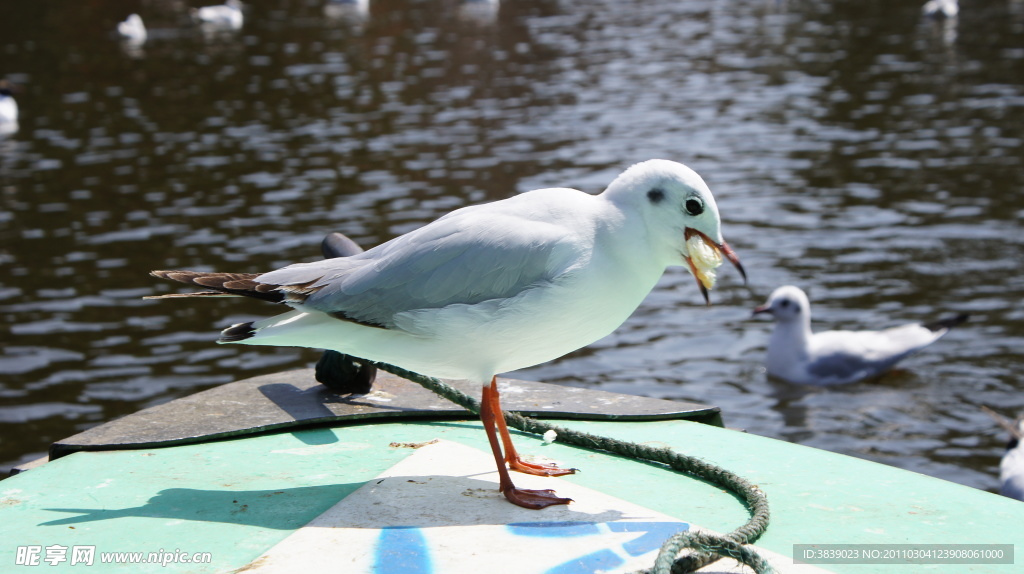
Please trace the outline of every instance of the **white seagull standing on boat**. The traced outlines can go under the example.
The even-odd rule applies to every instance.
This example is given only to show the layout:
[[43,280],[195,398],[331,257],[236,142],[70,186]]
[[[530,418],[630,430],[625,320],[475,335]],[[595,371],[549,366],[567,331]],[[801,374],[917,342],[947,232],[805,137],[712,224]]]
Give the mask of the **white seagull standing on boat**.
[[140,15],[132,13],[125,21],[118,24],[117,30],[119,35],[127,41],[132,43],[141,44],[145,42],[147,38],[147,32]]
[[1024,437],[1024,415],[1020,415],[1013,421],[1009,420],[988,408],[983,406],[982,409],[987,413],[1002,427],[1009,433],[1010,438],[1000,464],[1000,493],[1005,496],[1019,500],[1024,501],[1024,446],[1021,442]]
[[5,135],[12,134],[18,131],[19,126],[18,121],[19,112],[17,103],[13,97],[10,85],[6,80],[0,80],[0,135]]
[[236,30],[242,27],[244,17],[240,0],[226,0],[225,4],[221,5],[209,6],[199,8],[192,11],[194,18],[200,23],[216,27]]
[[[638,307],[668,266],[683,265],[694,275],[706,299],[724,255],[742,272],[739,260],[722,238],[718,206],[701,177],[684,165],[666,160],[651,160],[629,167],[598,196],[567,188],[534,190],[505,200],[459,209],[429,224],[362,253],[346,257],[292,265],[267,273],[225,273],[182,271],[153,271],[154,276],[213,289],[202,294],[247,296],[286,304],[294,310],[277,316],[224,329],[218,342],[252,345],[294,346],[333,350],[366,360],[396,365],[427,376],[474,381],[482,385],[481,418],[498,465],[501,492],[513,503],[532,509],[570,502],[550,490],[516,489],[505,466],[505,461],[515,470],[549,477],[574,472],[551,465],[530,464],[520,460],[513,446],[500,407],[495,375],[553,360],[610,334]],[[189,293],[162,297],[195,296]]]
[[966,320],[967,314],[929,324],[910,324],[879,331],[828,331],[812,334],[809,299],[802,290],[794,286],[783,286],[773,291],[765,304],[755,309],[754,314],[769,313],[776,322],[769,341],[766,364],[768,374],[797,384],[818,385],[843,384],[877,376],[887,371],[901,360],[941,338],[952,327]]

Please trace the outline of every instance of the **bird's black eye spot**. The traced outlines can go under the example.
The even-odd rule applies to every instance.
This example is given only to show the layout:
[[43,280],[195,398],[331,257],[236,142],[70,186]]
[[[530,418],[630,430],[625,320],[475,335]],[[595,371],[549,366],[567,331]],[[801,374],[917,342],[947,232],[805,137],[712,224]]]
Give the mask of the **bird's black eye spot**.
[[647,192],[647,196],[649,200],[652,204],[657,204],[661,202],[665,197],[665,193],[663,189],[657,188],[653,188]]
[[689,215],[694,216],[701,214],[704,210],[703,202],[699,199],[695,198],[687,199],[684,205],[686,211]]
[[780,303],[780,307],[784,308],[788,308],[790,302],[787,300],[782,300]]

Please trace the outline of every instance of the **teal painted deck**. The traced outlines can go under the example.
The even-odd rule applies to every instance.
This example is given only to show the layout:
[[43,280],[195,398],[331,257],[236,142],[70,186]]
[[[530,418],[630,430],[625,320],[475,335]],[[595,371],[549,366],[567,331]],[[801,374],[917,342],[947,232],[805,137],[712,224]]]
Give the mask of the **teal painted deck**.
[[[75,453],[0,483],[0,572],[230,572],[246,564],[413,451],[389,446],[391,442],[423,442],[437,437],[487,451],[486,437],[478,423],[463,420],[345,425],[167,448]],[[621,439],[664,445],[712,461],[756,483],[768,494],[773,514],[771,525],[757,545],[789,557],[793,544],[910,543],[1002,543],[1024,548],[1024,507],[1020,502],[914,473],[762,437],[686,421],[618,422],[558,421],[560,425]],[[564,445],[543,445],[539,438],[521,434],[516,439],[523,453],[544,455],[583,471],[565,479],[715,530],[728,532],[746,520],[745,508],[735,498],[705,483],[649,465]],[[95,565],[15,566],[17,546],[95,546]],[[158,551],[210,552],[210,564],[100,565],[100,553]],[[1016,572],[1019,565],[826,565],[834,572]]]

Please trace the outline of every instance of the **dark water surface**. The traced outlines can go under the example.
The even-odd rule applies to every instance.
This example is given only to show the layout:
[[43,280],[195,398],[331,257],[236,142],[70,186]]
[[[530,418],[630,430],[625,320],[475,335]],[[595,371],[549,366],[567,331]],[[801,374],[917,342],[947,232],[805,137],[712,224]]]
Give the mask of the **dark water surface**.
[[[613,335],[564,359],[515,374],[521,378],[720,405],[729,424],[752,432],[841,452],[992,490],[1004,436],[978,407],[987,404],[1008,415],[1023,411],[1024,261],[1024,3],[990,0],[966,2],[957,23],[922,21],[919,1],[507,0],[496,14],[450,0],[372,0],[368,15],[336,14],[320,0],[250,0],[240,32],[203,31],[189,24],[185,5],[172,0],[0,2],[0,72],[20,87],[21,130],[0,142],[0,467],[41,456],[50,443],[107,420],[232,380],[313,364],[316,351],[214,345],[219,328],[279,311],[258,301],[143,301],[141,297],[174,289],[146,275],[154,267],[262,271],[293,261],[316,259],[322,234],[338,229],[369,247],[457,208],[544,186],[570,186],[596,193],[628,164],[655,156],[683,161],[703,175],[718,198],[727,238],[743,259],[752,280],[748,290],[727,270],[706,309],[690,275],[671,269],[638,312]],[[972,320],[880,381],[825,390],[768,381],[761,366],[770,325],[749,314],[775,286],[796,283],[811,292],[817,327],[872,328],[970,311]],[[115,24],[138,11],[151,30],[144,46],[126,46],[111,36]]]

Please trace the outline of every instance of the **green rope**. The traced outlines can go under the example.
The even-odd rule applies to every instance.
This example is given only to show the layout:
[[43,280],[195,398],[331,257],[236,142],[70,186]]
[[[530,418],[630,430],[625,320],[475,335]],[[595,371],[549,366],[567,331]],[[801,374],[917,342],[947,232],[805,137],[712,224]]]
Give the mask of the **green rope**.
[[[670,537],[662,547],[651,572],[655,574],[680,574],[694,571],[724,556],[730,557],[753,568],[757,574],[770,574],[774,571],[764,558],[745,546],[760,537],[767,528],[770,514],[766,495],[757,487],[738,475],[702,460],[675,452],[670,449],[625,442],[553,425],[505,411],[505,418],[508,425],[523,431],[538,434],[553,430],[557,433],[559,442],[665,464],[675,470],[693,475],[725,488],[743,498],[752,515],[746,523],[732,532],[724,535],[684,532]],[[479,401],[433,377],[428,377],[387,364],[375,363],[379,368],[412,381],[476,414],[480,411]]]

